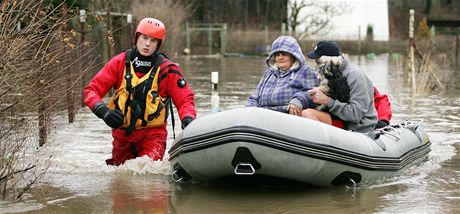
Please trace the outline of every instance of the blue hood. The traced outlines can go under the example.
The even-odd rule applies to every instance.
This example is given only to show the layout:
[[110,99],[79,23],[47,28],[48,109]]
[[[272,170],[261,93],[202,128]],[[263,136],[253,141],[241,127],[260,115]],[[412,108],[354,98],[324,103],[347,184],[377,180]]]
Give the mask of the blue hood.
[[294,37],[290,36],[279,36],[273,43],[269,55],[266,59],[266,64],[269,68],[271,66],[270,64],[270,60],[274,54],[274,53],[281,52],[286,52],[292,54],[297,60],[300,64],[300,66],[304,65],[305,63],[305,58],[298,43]]

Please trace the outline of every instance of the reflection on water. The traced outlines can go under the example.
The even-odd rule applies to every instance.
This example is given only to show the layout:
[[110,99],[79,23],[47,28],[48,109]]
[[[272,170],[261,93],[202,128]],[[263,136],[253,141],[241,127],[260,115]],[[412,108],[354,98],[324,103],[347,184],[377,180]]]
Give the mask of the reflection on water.
[[112,203],[111,212],[116,213],[132,213],[134,210],[138,213],[168,213],[169,207],[170,187],[169,180],[164,176],[160,177],[149,175],[142,175],[144,176],[124,177],[117,177],[113,180],[110,188]]
[[[144,158],[133,159],[120,167],[106,166],[104,160],[110,157],[111,147],[110,129],[87,109],[82,111],[74,124],[61,126],[54,136],[55,142],[46,145],[43,149],[44,156],[54,155],[53,166],[46,184],[34,189],[20,203],[2,202],[0,213],[11,212],[52,213],[223,213],[305,213],[309,212],[342,213],[460,213],[460,207],[460,136],[460,97],[452,95],[410,95],[404,85],[404,80],[399,72],[401,64],[392,60],[385,54],[372,59],[360,58],[360,66],[373,80],[380,91],[388,94],[392,103],[394,123],[409,118],[423,119],[432,143],[432,150],[427,161],[421,165],[412,167],[396,177],[388,178],[373,184],[361,185],[357,187],[317,188],[298,186],[266,186],[257,188],[227,187],[203,184],[199,185],[179,184],[172,182],[170,178],[171,170],[166,155],[164,161],[154,161]],[[223,111],[238,107],[242,107],[260,79],[264,68],[264,57],[249,57],[248,58],[200,59],[177,59],[185,73],[187,79],[196,94],[196,103],[199,116],[213,113],[216,101],[211,90],[211,71],[219,71],[218,108]],[[179,127],[175,127],[176,136],[181,131]],[[173,139],[170,131],[168,147]],[[180,124],[177,115],[175,124]],[[358,61],[356,57],[351,57],[352,61]]]

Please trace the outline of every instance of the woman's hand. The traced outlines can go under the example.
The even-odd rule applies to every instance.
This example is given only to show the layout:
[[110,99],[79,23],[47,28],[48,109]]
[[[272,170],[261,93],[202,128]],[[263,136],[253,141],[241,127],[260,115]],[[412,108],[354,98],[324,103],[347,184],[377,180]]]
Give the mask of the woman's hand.
[[289,114],[299,116],[301,115],[302,109],[293,104],[288,104],[287,111],[288,109]]

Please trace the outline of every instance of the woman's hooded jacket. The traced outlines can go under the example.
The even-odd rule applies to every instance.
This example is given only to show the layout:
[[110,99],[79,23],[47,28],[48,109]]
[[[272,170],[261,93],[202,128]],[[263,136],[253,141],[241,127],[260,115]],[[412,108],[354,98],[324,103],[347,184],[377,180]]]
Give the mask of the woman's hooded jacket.
[[[313,69],[305,63],[305,58],[300,47],[295,38],[288,36],[280,36],[273,42],[271,50],[266,60],[267,69],[265,71],[263,77],[256,87],[254,94],[249,97],[246,106],[249,107],[260,107],[286,113],[288,112],[287,108],[288,104],[293,104],[303,109],[309,108],[315,105],[311,100],[306,91],[314,87],[318,86],[319,82]],[[274,55],[278,52],[286,52],[292,55],[296,60],[294,64],[286,71],[280,71],[274,62]]]

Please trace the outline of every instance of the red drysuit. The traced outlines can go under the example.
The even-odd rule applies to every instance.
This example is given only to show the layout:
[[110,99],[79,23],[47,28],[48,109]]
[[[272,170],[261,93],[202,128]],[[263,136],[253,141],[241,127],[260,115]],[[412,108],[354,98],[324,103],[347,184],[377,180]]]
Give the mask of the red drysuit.
[[[112,159],[107,160],[107,164],[119,165],[124,163],[126,160],[146,155],[155,160],[161,160],[165,154],[167,134],[166,124],[159,127],[136,129],[130,134],[126,136],[126,130],[120,128],[112,129],[113,142]],[[159,87],[158,91],[159,95],[165,98],[171,98],[178,111],[179,116],[181,120],[186,117],[196,118],[196,113],[194,101],[194,95],[188,85],[184,83],[183,73],[178,66],[170,61],[165,57],[160,65],[159,82]],[[100,102],[111,88],[118,89],[121,83],[124,78],[123,74],[125,67],[125,61],[126,53],[125,51],[108,61],[103,68],[98,72],[84,89],[84,102],[92,111],[95,103]],[[141,78],[144,74],[135,71],[137,77]]]
[[[384,121],[388,124],[390,124],[390,122],[392,115],[391,105],[387,95],[385,94],[380,94],[376,87],[374,85],[374,105],[376,109],[378,116],[378,120],[380,121]],[[337,119],[333,119],[332,121],[332,125],[339,128],[343,128],[345,127],[345,123],[343,120]]]

